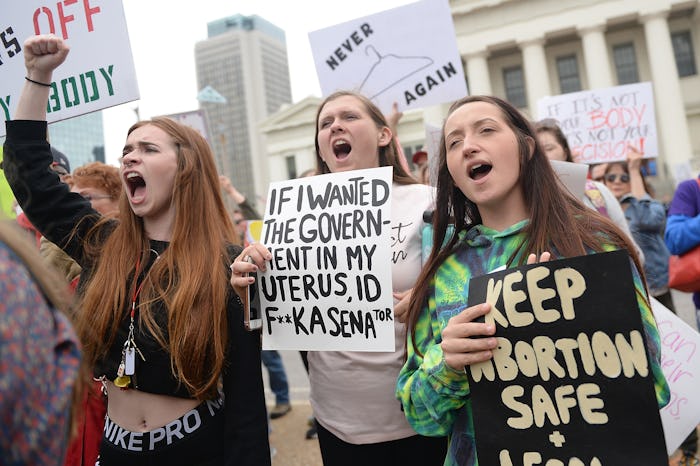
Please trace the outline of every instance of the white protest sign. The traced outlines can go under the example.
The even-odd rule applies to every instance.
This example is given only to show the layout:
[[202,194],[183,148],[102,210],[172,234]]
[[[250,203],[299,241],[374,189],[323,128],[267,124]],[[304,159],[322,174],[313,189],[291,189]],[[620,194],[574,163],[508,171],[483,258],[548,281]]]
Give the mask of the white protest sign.
[[391,209],[392,167],[380,167],[304,178],[270,184],[260,242],[270,249],[273,257],[266,272],[258,274],[258,290],[260,294],[263,319],[263,349],[372,351],[395,351],[391,265]]
[[204,109],[190,111],[173,114],[163,115],[166,117],[188,126],[199,132],[206,140],[210,142],[208,132],[208,124]]
[[569,191],[577,198],[583,201],[585,193],[585,187],[588,170],[588,165],[584,164],[555,160],[549,160],[555,172],[560,180]]
[[700,422],[700,359],[697,354],[700,344],[700,334],[655,299],[651,298],[652,307],[659,331],[661,342],[661,366],[671,391],[671,398],[668,404],[661,411],[661,416],[668,454],[671,455],[681,444],[688,435]]
[[397,102],[400,110],[419,108],[456,100],[468,94],[461,59],[457,46],[450,8],[447,0],[425,0],[382,12],[309,33],[310,42],[323,95],[328,95],[337,90],[355,90],[370,98],[385,114],[389,114],[393,103]]
[[429,173],[430,186],[436,186],[439,168],[440,144],[442,132],[443,128],[425,123],[425,149],[428,155]]
[[643,153],[645,158],[658,157],[658,146],[653,95],[651,83],[647,82],[600,89],[590,90],[542,98],[538,102],[538,119],[554,119],[564,133],[577,162],[589,164],[625,160],[628,144],[634,146]]
[[[24,41],[32,35],[52,33],[66,40],[71,49],[67,59],[53,74],[47,110],[47,121],[52,122],[92,112],[138,99],[139,95],[122,2],[117,0],[94,0],[47,2],[35,0],[4,2],[0,38],[0,108],[4,120],[12,119],[26,75],[23,48]],[[5,125],[0,123],[0,136],[5,135]]]

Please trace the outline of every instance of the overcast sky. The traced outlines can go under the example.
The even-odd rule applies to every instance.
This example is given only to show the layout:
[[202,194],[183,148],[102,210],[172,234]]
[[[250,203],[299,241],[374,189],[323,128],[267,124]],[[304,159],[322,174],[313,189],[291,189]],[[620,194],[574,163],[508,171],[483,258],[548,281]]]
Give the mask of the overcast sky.
[[123,0],[126,19],[136,70],[141,100],[104,110],[106,154],[107,162],[115,165],[123,147],[127,128],[137,120],[134,110],[138,105],[141,119],[158,115],[182,112],[198,108],[194,56],[195,42],[207,39],[207,22],[240,13],[246,15],[256,14],[285,30],[293,101],[296,102],[310,95],[321,96],[308,38],[308,32],[410,3],[412,0],[354,0],[343,2],[315,0],[204,0],[177,2],[170,0]]

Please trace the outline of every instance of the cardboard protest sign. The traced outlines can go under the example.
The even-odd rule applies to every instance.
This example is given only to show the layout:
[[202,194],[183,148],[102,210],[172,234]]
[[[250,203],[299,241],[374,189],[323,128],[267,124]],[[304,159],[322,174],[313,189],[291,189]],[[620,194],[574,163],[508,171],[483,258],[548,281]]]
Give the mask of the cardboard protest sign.
[[480,464],[505,466],[539,464],[602,466],[617,465],[661,465],[667,462],[666,450],[650,365],[647,357],[645,335],[637,302],[628,255],[624,250],[514,268],[475,278],[470,281],[468,301],[469,306],[489,301],[493,308],[485,318],[495,324],[499,344],[492,360],[467,367],[471,394],[478,457]]
[[393,103],[397,102],[400,110],[418,108],[453,101],[466,95],[467,89],[461,59],[458,49],[448,0],[424,0],[308,33],[322,93],[326,96],[337,90],[355,90],[370,98],[387,115],[390,111]]
[[634,146],[647,157],[658,157],[658,146],[652,85],[648,82],[591,90],[541,98],[538,102],[538,119],[554,119],[564,133],[577,162],[590,164],[626,160],[627,144]]
[[382,167],[298,179],[270,184],[261,240],[270,249],[273,257],[266,272],[258,274],[258,287],[263,317],[263,349],[394,351],[394,326],[391,269],[391,211],[392,167]]
[[652,297],[652,305],[660,335],[662,347],[661,362],[662,369],[670,388],[671,398],[668,404],[661,411],[661,418],[663,423],[668,455],[671,455],[681,444],[688,435],[700,422],[700,364],[698,353],[700,346],[700,334]]
[[[122,2],[113,0],[94,0],[47,2],[36,0],[6,2],[3,8],[3,22],[0,26],[0,110],[4,120],[11,120],[23,86],[26,72],[23,49],[24,40],[33,35],[52,33],[66,40],[71,49],[67,59],[54,73],[47,108],[47,121],[52,122],[92,112],[138,99],[139,95]],[[0,123],[0,136],[5,135],[5,125]]]

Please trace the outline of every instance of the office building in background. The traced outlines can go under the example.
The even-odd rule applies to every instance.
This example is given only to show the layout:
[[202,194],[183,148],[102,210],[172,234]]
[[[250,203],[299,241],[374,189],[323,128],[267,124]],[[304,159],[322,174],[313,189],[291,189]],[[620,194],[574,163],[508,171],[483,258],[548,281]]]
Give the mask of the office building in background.
[[214,150],[220,172],[229,176],[235,186],[250,200],[257,199],[259,208],[263,206],[269,180],[267,154],[259,127],[259,123],[291,101],[291,92],[285,34],[283,30],[256,15],[251,16],[235,15],[208,23],[208,38],[195,44],[195,56],[200,108],[204,109],[208,120],[210,141]]
[[62,152],[68,157],[72,170],[84,164],[96,161],[105,163],[105,145],[102,112],[98,111],[66,120],[53,123],[48,126],[49,137],[51,144]]

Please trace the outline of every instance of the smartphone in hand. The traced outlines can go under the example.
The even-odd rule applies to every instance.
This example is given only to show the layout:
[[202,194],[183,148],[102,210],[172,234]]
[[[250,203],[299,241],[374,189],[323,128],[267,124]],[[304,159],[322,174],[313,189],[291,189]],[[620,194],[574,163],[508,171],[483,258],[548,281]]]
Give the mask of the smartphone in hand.
[[[247,274],[256,278],[255,282],[247,286],[243,304],[244,304],[244,325],[246,330],[251,331],[261,330],[262,326],[262,319],[260,301],[257,286],[257,273],[253,272]],[[252,263],[252,258],[247,260]]]

